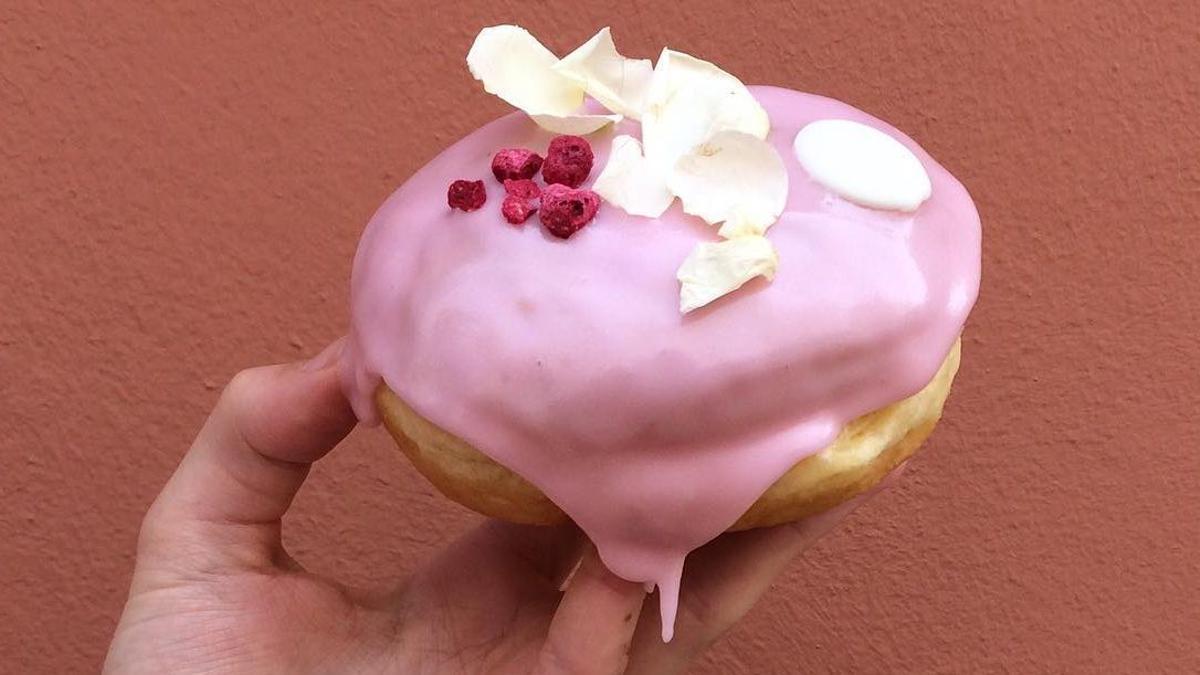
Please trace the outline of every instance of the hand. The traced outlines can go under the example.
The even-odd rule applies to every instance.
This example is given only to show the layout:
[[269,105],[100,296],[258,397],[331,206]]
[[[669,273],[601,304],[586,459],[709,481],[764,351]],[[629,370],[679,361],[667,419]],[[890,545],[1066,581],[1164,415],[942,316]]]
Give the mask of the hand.
[[309,573],[281,547],[281,520],[313,463],[330,451],[351,429],[356,421],[340,390],[336,367],[341,347],[337,342],[312,362],[252,369],[239,374],[226,389],[183,461],[147,513],[139,536],[137,562],[128,599],[105,664],[105,673],[668,673],[679,672],[750,609],[788,562],[849,513],[861,498],[796,525],[725,535],[688,557],[674,641],[662,644],[656,601],[646,603],[642,586],[615,577],[602,566],[585,538],[572,526],[541,528],[488,521],[456,541],[399,588],[361,592]]

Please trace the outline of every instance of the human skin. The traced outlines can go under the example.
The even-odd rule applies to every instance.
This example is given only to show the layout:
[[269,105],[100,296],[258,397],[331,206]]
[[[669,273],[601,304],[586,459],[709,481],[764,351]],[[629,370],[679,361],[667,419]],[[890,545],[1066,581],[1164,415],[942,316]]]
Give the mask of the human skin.
[[703,650],[747,612],[789,562],[861,503],[866,494],[811,519],[785,526],[723,535],[688,557],[674,640],[662,643],[658,614],[640,586],[609,573],[576,527],[531,527],[489,520],[459,538],[397,588],[354,589],[307,572],[281,546],[282,519],[313,463],[329,453],[355,425],[355,418],[340,389],[337,372],[342,343],[336,342],[310,362],[254,368],[240,373],[229,384],[180,465],[149,510],[142,524],[129,596],[106,659],[104,673],[407,673],[411,672],[566,673],[681,673]]

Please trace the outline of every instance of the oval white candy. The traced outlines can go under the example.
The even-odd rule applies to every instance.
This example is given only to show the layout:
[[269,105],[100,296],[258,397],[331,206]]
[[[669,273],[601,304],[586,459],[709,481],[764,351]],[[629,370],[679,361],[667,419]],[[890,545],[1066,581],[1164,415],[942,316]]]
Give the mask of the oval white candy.
[[931,181],[919,159],[900,142],[883,132],[872,127],[849,120],[827,119],[813,122],[801,129],[794,141],[794,151],[799,162],[816,182],[844,198],[862,206],[887,210],[913,211],[931,195]]

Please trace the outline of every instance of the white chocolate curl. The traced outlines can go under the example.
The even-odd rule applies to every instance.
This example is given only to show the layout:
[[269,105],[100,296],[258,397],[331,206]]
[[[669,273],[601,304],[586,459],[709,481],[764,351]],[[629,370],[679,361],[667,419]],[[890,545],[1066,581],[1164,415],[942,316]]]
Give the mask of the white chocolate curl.
[[827,119],[809,123],[797,134],[793,146],[797,159],[814,181],[842,197],[859,205],[882,210],[915,211],[931,194],[931,181],[919,159],[898,140],[878,129],[851,120]]
[[782,158],[770,144],[754,136],[739,131],[726,130],[717,133],[678,160],[667,181],[670,191],[680,197],[685,212],[700,217],[710,224],[725,223],[720,232],[721,236],[761,235],[778,219],[785,206],[788,193],[788,178]]
[[617,52],[609,28],[605,27],[586,43],[558,62],[553,68],[556,72],[574,82],[605,107],[614,112],[636,120],[640,120],[645,97],[653,70],[650,59],[629,59]]
[[719,132],[729,130],[742,132],[760,139],[766,139],[770,126],[766,111],[739,80],[710,63],[680,52],[664,50],[660,56],[651,81],[642,120],[642,138],[647,158],[668,174],[680,158]]
[[[755,146],[769,133],[769,120],[765,111],[741,81],[710,63],[679,52],[664,49],[651,76],[642,117],[642,145],[636,154],[626,140],[615,140],[609,162],[602,174],[602,198],[634,215],[658,217],[668,209],[675,195],[685,198],[685,211],[701,214],[711,225],[733,218],[737,223],[726,231],[738,234],[761,234],[777,218],[783,207],[777,205],[778,186],[782,183],[785,201],[787,178],[782,162],[772,148]],[[747,172],[761,182],[751,190],[739,190],[750,183],[720,172],[726,168]],[[707,162],[682,159],[697,153],[705,153],[730,145],[718,160]],[[700,204],[711,189],[725,205]],[[720,134],[735,132],[748,139],[728,139]],[[732,177],[739,187],[737,194],[727,188]],[[680,163],[683,171],[676,175]]]
[[658,217],[669,207],[675,196],[671,193],[661,175],[653,169],[643,155],[641,142],[629,135],[620,135],[613,139],[609,160],[591,188],[605,200],[621,208],[631,215]]
[[702,307],[739,288],[754,277],[761,276],[769,280],[773,278],[778,262],[777,254],[772,244],[765,237],[752,235],[715,242],[699,243],[679,268],[677,277],[681,284],[680,311],[686,313]]
[[577,82],[555,71],[558,58],[527,31],[517,26],[503,25],[484,28],[476,38],[467,56],[467,65],[473,76],[483,84],[486,90],[525,112],[541,127],[555,133],[585,135],[621,120],[621,115],[588,115],[575,112],[583,105],[585,91]]

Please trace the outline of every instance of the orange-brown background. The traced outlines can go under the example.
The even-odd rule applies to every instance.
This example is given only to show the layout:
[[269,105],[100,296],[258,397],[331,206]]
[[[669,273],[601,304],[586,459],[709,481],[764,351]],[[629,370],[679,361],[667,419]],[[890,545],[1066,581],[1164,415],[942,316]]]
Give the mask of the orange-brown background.
[[[985,227],[983,291],[966,333],[964,366],[944,424],[898,488],[877,499],[795,565],[767,599],[704,660],[699,672],[1200,672],[1200,437],[1198,433],[1200,332],[1200,122],[1200,5],[1192,1],[1134,3],[1093,1],[951,2],[934,1],[533,3],[295,2],[121,3],[18,0],[0,7],[0,635],[0,670],[16,673],[83,672],[97,668],[123,601],[139,517],[174,466],[224,382],[240,367],[310,355],[346,326],[349,265],[361,228],[390,190],[452,140],[506,110],[469,79],[462,58],[482,25],[520,21],[561,53],[609,22],[626,52],[652,57],[663,44],[704,55],[753,83],[775,83],[846,99],[910,132],[972,190]],[[285,525],[288,545],[310,567],[360,584],[403,575],[476,518],[432,493],[378,430],[361,430],[315,470]]]

